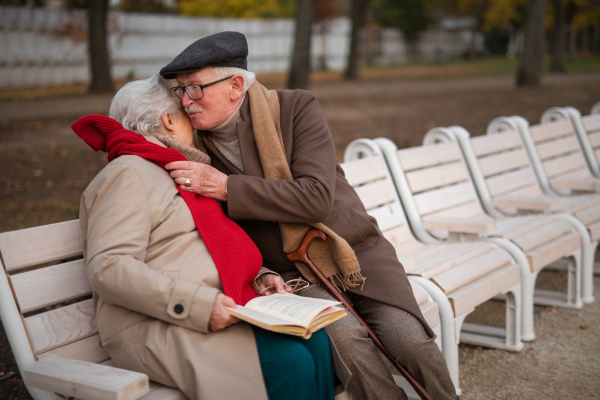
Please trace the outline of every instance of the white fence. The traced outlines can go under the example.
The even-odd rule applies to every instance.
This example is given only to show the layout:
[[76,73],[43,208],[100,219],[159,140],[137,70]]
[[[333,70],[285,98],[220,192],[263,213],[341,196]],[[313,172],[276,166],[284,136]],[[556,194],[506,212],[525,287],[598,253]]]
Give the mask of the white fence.
[[[291,59],[295,22],[291,19],[256,20],[201,18],[175,15],[110,12],[108,20],[109,49],[111,57],[113,78],[117,80],[147,77],[157,72],[185,48],[199,38],[222,31],[231,30],[244,33],[248,39],[249,51],[248,63],[249,69],[257,73],[287,72]],[[72,11],[0,6],[0,89],[21,87],[52,86],[89,82],[89,69],[87,43],[87,12],[83,10]],[[351,24],[347,18],[338,18],[329,22],[325,34],[321,34],[321,26],[316,26],[313,34],[312,49],[313,67],[321,67],[324,61],[327,68],[333,70],[344,70],[347,60]],[[371,53],[370,61],[377,63],[398,63],[407,61],[405,48],[400,34],[393,30],[384,30],[378,38],[377,51]],[[454,57],[462,53],[468,44],[459,36],[445,33],[440,41],[440,35],[426,34],[419,47],[425,59],[435,57],[434,52],[440,52],[440,45],[445,56]]]

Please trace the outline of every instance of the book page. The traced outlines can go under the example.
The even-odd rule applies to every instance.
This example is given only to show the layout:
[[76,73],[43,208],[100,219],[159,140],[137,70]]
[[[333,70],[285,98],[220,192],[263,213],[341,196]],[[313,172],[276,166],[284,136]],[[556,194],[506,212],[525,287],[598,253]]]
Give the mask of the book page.
[[253,320],[259,321],[269,325],[289,325],[291,324],[289,320],[284,319],[245,307],[239,305],[235,310],[234,308],[232,314],[238,317],[246,316]]
[[303,324],[310,322],[318,313],[327,308],[341,303],[335,301],[303,297],[291,294],[274,294],[274,295],[259,297],[252,300],[246,304],[246,307],[256,309],[287,320]]

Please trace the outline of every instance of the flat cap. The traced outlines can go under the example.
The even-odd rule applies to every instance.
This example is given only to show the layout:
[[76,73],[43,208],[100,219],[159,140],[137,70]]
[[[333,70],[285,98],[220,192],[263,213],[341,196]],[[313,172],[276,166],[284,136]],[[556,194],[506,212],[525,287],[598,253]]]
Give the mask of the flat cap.
[[235,67],[247,70],[247,61],[248,49],[246,37],[242,33],[229,31],[226,31],[201,38],[189,46],[170,63],[161,69],[160,74],[164,79],[173,79],[178,73],[190,73],[210,66],[219,67]]

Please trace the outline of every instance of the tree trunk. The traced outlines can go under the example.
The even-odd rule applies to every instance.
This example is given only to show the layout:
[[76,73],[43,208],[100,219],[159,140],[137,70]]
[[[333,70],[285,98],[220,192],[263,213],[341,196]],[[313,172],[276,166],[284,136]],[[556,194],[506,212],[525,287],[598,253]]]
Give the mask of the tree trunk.
[[344,75],[344,79],[349,80],[358,80],[358,65],[360,54],[360,50],[359,46],[360,42],[360,33],[366,21],[366,15],[370,0],[353,0],[351,14],[352,26],[350,42],[350,49],[348,59],[347,68]]
[[288,89],[308,89],[309,80],[309,76],[311,68],[310,52],[311,46],[312,30],[315,12],[316,0],[297,0],[295,40],[288,83],[287,86]]
[[108,8],[108,0],[88,0],[88,29],[89,51],[91,71],[91,80],[89,92],[94,93],[99,93],[114,92],[114,85],[112,80],[107,43],[107,35],[106,24]]
[[563,0],[553,0],[554,15],[553,40],[553,44],[551,60],[550,70],[554,72],[566,72],[565,63],[565,40],[563,29],[564,31],[564,15],[565,13]]
[[525,29],[525,38],[523,54],[520,63],[517,78],[517,87],[538,87],[540,84],[543,64],[544,50],[544,26],[546,11],[546,0],[530,0],[528,3],[527,17]]

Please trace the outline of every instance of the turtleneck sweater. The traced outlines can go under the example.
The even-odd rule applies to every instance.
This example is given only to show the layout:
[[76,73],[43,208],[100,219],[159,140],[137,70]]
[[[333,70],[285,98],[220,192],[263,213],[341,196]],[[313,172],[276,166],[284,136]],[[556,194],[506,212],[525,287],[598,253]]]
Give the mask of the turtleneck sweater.
[[212,142],[220,153],[242,173],[243,173],[243,166],[237,132],[236,123],[243,121],[240,110],[245,98],[245,94],[237,108],[227,120],[221,124],[213,128],[209,131]]

